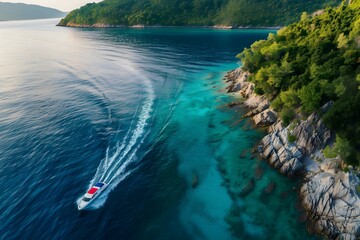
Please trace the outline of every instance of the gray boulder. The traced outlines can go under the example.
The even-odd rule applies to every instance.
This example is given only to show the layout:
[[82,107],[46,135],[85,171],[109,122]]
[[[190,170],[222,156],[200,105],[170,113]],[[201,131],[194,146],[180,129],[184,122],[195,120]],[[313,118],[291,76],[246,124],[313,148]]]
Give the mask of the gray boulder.
[[303,155],[299,149],[294,145],[287,141],[287,135],[288,129],[286,128],[279,131],[275,131],[265,136],[260,143],[260,154],[266,159],[268,159],[269,163],[275,168],[279,169],[280,173],[290,176],[294,176],[304,168],[302,161]]
[[248,83],[247,80],[250,74],[249,72],[244,71],[240,68],[229,72],[225,75],[225,78],[226,82],[230,83],[228,87],[227,86],[228,92],[227,90],[228,93],[233,92],[237,92],[243,89],[244,87],[249,85],[249,81]]
[[270,105],[269,101],[265,100],[259,104],[258,107],[244,115],[243,118],[251,117],[264,111],[268,109]]
[[296,138],[296,144],[300,147],[304,149],[307,154],[311,154],[315,150],[324,148],[330,139],[331,138],[331,134],[330,130],[326,128],[326,127],[323,123],[318,114],[312,113],[306,120],[301,122],[299,125],[295,127],[292,133]]
[[253,122],[254,121],[256,126],[261,127],[268,126],[276,122],[277,118],[277,113],[269,109],[268,109],[264,111],[255,115],[253,118]]
[[315,222],[315,227],[318,232],[325,234],[328,238],[345,239],[358,239],[360,236],[360,199],[355,186],[359,181],[356,176],[349,173],[340,172],[336,174],[332,174],[328,172],[321,172],[311,177],[309,181],[303,184],[301,188],[300,194],[302,198],[302,203],[310,216]]
[[291,176],[303,169],[304,166],[303,165],[297,158],[293,158],[287,161],[281,166],[280,171],[283,174]]

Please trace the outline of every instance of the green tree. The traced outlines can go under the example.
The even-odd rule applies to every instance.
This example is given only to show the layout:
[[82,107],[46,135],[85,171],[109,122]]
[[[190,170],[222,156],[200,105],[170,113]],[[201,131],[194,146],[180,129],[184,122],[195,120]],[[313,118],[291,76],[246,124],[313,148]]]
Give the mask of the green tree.
[[348,38],[343,34],[345,33],[341,33],[337,39],[338,44],[337,47],[340,48],[347,48],[348,46]]
[[310,17],[309,16],[307,12],[303,12],[300,19],[302,20],[300,21],[305,21],[309,20]]
[[286,108],[285,108],[280,112],[280,116],[282,120],[284,125],[286,126],[290,124],[290,122],[294,119],[295,115],[295,113],[294,109]]
[[301,99],[302,109],[305,113],[309,114],[319,108],[321,99],[321,95],[315,84],[310,84],[300,89],[299,94],[299,98]]

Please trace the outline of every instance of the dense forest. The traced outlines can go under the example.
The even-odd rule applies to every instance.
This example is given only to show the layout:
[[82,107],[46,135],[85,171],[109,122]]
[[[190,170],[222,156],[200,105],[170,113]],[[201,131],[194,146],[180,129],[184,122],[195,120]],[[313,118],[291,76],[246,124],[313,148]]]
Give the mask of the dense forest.
[[303,11],[312,12],[325,7],[339,4],[340,0],[255,0],[251,1],[247,0],[135,0],[105,0],[99,3],[91,3],[69,13],[66,18],[62,19],[59,25],[92,25],[96,23],[100,24],[121,25],[164,25],[168,26],[191,25],[221,25],[244,26],[282,26],[297,21]]
[[251,72],[250,81],[255,83],[255,91],[259,94],[266,94],[272,101],[272,107],[279,112],[283,120],[287,124],[301,116],[305,117],[315,111],[319,111],[320,106],[330,101],[335,102],[327,113],[323,115],[324,122],[337,134],[334,146],[325,148],[325,154],[333,157],[339,155],[350,164],[359,165],[360,161],[360,61],[360,0],[353,0],[349,5],[344,1],[338,8],[329,8],[315,16],[303,13],[299,22],[279,30],[276,34],[270,34],[267,40],[258,41],[238,55],[243,64],[243,68]]

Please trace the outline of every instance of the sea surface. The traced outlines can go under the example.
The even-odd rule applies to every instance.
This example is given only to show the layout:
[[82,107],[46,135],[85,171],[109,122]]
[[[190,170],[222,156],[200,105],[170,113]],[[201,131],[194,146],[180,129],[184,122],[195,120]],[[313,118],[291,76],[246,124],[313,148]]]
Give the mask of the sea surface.
[[[269,30],[235,30],[231,31],[194,28],[116,29],[80,29],[56,27],[57,19],[47,20],[0,22],[0,239],[154,239],[158,240],[177,239],[308,239],[315,238],[307,233],[302,210],[298,202],[298,183],[279,174],[250,151],[265,132],[254,129],[251,122],[241,119],[243,109],[227,107],[228,102],[239,101],[238,96],[226,94],[223,78],[226,72],[239,66],[236,55],[253,42],[267,37]],[[107,190],[92,203],[88,211],[77,211],[77,203],[90,186],[100,180],[109,183]],[[250,183],[254,182],[252,191],[243,197],[239,192]]]

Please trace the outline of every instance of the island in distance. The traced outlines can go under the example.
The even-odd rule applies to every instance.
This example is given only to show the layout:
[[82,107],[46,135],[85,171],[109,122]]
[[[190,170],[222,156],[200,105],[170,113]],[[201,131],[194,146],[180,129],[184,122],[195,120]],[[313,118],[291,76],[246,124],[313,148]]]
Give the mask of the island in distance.
[[44,7],[37,5],[33,5],[20,3],[16,3],[0,2],[0,21],[19,20],[41,19],[52,18],[58,18],[63,17],[67,14],[66,13],[52,8]]

